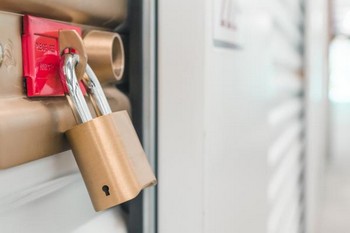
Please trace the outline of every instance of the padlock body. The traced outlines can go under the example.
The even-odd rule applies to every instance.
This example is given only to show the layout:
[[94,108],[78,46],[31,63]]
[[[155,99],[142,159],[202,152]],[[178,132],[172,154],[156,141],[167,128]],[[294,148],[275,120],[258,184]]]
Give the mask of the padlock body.
[[85,183],[94,207],[96,211],[103,210],[127,201],[135,197],[144,188],[155,184],[156,180],[128,114],[126,111],[122,111],[98,117],[92,120],[74,127],[66,132],[66,135],[70,144],[75,158]]

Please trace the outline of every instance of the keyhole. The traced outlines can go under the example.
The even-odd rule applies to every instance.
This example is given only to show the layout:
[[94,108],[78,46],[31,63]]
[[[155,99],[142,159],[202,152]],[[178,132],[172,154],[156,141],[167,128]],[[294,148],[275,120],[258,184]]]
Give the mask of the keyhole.
[[105,185],[102,187],[102,189],[105,193],[106,196],[109,196],[110,194],[109,190],[109,186]]

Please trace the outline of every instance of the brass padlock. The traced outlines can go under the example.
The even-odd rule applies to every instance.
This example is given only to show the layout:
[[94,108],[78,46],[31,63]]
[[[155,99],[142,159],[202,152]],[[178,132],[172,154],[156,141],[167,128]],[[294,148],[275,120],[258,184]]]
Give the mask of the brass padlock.
[[98,81],[91,68],[87,65],[87,76],[83,79],[88,89],[88,93],[94,101],[94,105],[98,117],[92,118],[82,93],[74,70],[79,58],[76,54],[62,54],[61,71],[65,79],[68,91],[68,98],[76,118],[77,122],[81,123],[66,132],[67,137],[87,188],[94,207],[96,211],[100,211],[127,201],[137,196],[140,191],[146,187],[151,186],[156,184],[156,179],[150,166],[127,112],[123,111],[112,113]]

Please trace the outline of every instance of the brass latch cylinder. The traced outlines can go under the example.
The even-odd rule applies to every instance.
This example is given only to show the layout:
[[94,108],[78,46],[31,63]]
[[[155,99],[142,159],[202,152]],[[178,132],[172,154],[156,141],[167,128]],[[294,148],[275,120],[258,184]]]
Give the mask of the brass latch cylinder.
[[89,64],[96,74],[101,84],[108,83],[112,83],[117,81],[121,79],[124,71],[124,49],[121,37],[116,33],[101,31],[93,30],[86,34],[83,40],[84,44],[89,60]]

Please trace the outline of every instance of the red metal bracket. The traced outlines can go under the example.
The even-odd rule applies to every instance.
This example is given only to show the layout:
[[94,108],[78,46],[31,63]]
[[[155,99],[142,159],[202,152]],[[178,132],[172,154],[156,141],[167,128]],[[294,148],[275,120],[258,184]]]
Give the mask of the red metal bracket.
[[[59,75],[60,53],[58,40],[59,30],[76,30],[80,36],[81,34],[81,28],[79,27],[46,19],[25,15],[23,19],[22,52],[23,56],[23,69],[27,92],[28,97],[59,96],[65,96],[64,88]],[[86,93],[85,87],[81,84],[82,92]]]

